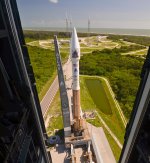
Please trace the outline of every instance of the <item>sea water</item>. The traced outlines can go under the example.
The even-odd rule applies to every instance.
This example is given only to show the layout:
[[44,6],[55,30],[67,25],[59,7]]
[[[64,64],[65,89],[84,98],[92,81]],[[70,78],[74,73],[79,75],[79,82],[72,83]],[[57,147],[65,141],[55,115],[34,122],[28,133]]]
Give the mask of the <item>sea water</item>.
[[[113,34],[128,35],[144,36],[150,36],[150,29],[128,29],[112,28],[91,28],[90,31],[90,33],[94,33],[107,34]],[[32,30],[47,31],[53,31],[66,32],[66,28],[61,28],[55,27],[57,28],[53,27],[54,28],[50,27],[25,27],[22,29],[28,30]],[[88,28],[77,28],[77,31],[80,32],[86,33],[88,32]],[[68,30],[69,32],[69,29]]]

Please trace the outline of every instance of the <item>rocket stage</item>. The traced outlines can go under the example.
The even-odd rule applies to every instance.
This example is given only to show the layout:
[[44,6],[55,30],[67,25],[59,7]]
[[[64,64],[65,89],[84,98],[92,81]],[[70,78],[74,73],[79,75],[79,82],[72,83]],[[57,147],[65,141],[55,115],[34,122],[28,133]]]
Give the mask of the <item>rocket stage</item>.
[[[93,126],[87,123],[82,114],[81,106],[80,101],[80,92],[79,71],[80,49],[80,47],[76,31],[74,27],[72,34],[70,44],[70,59],[72,63],[72,73],[71,76],[67,76],[70,74],[65,74],[65,75],[67,79],[72,79],[71,81],[71,85],[68,87],[72,88],[67,92],[66,85],[68,85],[68,81],[67,80],[65,81],[62,67],[60,55],[58,45],[57,37],[55,36],[54,42],[55,46],[56,58],[58,74],[60,92],[61,104],[61,108],[63,117],[64,129],[64,140],[65,146],[59,144],[58,143],[55,151],[55,149],[51,151],[52,156],[52,160],[54,158],[55,162],[59,162],[55,159],[59,159],[60,151],[62,151],[61,158],[62,156],[63,163],[64,162],[68,161],[68,157],[69,157],[71,162],[73,163],[84,162],[94,163],[95,162],[102,162],[113,163],[116,161],[115,160],[108,142],[106,138],[102,128],[100,129]],[[65,151],[66,149],[68,152],[68,156],[63,159]],[[68,61],[69,69],[71,66],[69,60]],[[64,152],[60,149],[64,148]]]

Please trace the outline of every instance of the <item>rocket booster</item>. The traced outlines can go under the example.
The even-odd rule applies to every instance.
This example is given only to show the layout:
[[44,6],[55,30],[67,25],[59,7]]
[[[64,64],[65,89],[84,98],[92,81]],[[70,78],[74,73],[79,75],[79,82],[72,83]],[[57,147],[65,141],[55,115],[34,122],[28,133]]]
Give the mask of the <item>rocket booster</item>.
[[74,124],[74,128],[77,132],[78,131],[81,129],[82,125],[81,121],[81,117],[80,100],[80,92],[79,75],[79,68],[80,52],[80,47],[77,35],[76,29],[74,27],[72,34],[70,47],[70,51],[72,63],[72,73],[73,79],[72,77],[73,86],[72,84],[73,96],[73,116],[75,121]]
[[78,90],[80,89],[79,80],[79,68],[80,52],[80,47],[78,39],[77,33],[75,28],[73,28],[73,30],[71,38],[70,51],[72,63],[72,67],[73,83],[73,90]]

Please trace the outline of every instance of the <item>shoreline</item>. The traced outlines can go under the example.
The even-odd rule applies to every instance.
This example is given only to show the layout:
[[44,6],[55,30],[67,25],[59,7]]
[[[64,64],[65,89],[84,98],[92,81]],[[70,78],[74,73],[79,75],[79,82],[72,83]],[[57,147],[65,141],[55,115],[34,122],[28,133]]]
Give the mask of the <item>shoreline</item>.
[[[91,28],[91,32],[89,33],[94,34],[111,35],[120,35],[137,36],[150,37],[150,29],[129,29],[113,28]],[[40,27],[24,27],[23,30],[28,31],[39,31],[56,32],[66,32],[66,29],[64,28],[56,28]],[[77,27],[78,33],[88,33],[88,32],[86,28],[78,28]],[[69,30],[68,32],[70,32]]]

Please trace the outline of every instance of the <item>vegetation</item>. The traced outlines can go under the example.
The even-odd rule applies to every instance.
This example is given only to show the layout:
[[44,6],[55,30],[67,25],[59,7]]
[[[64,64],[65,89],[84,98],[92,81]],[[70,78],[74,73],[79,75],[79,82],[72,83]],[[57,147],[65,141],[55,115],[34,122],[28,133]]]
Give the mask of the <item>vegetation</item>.
[[58,91],[55,96],[52,102],[49,110],[48,111],[48,115],[60,114],[61,112],[61,105],[60,96],[60,92]]
[[87,119],[86,121],[96,127],[101,127],[102,126],[101,122],[96,114],[95,118],[91,119]]
[[[59,91],[58,91],[53,100],[51,104],[50,109],[48,109],[48,112],[46,117],[46,119],[48,115],[50,119],[49,124],[47,128],[48,129],[46,129],[50,136],[51,135],[53,134],[55,129],[63,130],[61,129],[63,129],[63,122],[61,110],[60,94]],[[62,134],[62,130],[61,133],[60,135]]]
[[[144,48],[145,50],[145,47],[141,45],[131,45],[129,46],[121,46],[120,48],[116,48],[109,50],[111,49],[103,49],[102,53],[112,54],[116,55],[114,54],[117,54],[125,53],[137,50],[140,50]],[[99,51],[95,50],[97,51],[93,51],[93,53],[97,53]]]
[[[50,31],[36,31],[28,30],[24,30],[24,33],[25,39],[33,41],[36,40],[41,40],[50,39],[54,38],[54,35],[57,35],[58,38],[67,38],[69,37],[70,39],[70,32],[66,33],[66,32]],[[81,37],[87,37],[87,33],[78,33],[78,36]],[[99,35],[97,34],[92,33],[93,36]]]
[[[116,136],[121,143],[123,143],[124,140],[124,136],[125,128],[121,119],[120,114],[119,114],[113,99],[111,95],[107,85],[106,84],[105,80],[99,77],[94,76],[81,76],[80,79],[80,83],[83,83],[79,86],[81,86],[81,107],[83,111],[92,111],[96,110],[103,119],[107,125],[108,125],[111,130]],[[102,99],[98,99],[97,96],[98,96],[101,97],[98,94],[100,93],[102,95],[99,91],[100,88],[98,88],[100,86],[102,86],[104,90],[103,93],[104,93],[103,97],[107,98],[109,101],[110,106],[111,108],[112,114],[105,114],[107,113],[102,112],[101,108],[94,103],[94,101],[99,100],[99,101]],[[100,83],[101,81],[101,85],[98,86],[97,89],[95,92],[97,95],[92,97],[90,94],[89,90],[87,87],[86,80],[99,80]],[[106,108],[107,106],[107,104],[103,103],[103,107]],[[96,121],[94,120],[95,125],[95,127],[97,123],[97,119]],[[89,84],[93,84],[95,83],[91,83]],[[93,87],[95,87],[94,84]]]
[[105,133],[110,146],[115,157],[116,161],[118,161],[120,156],[121,150],[112,137],[109,133],[105,128],[101,122],[100,121],[98,117],[96,115],[95,119],[87,119],[87,123],[88,122],[97,127],[102,127],[104,131],[104,133]]
[[[96,109],[100,114],[102,116],[106,123],[119,139],[121,143],[123,143],[124,131],[124,127],[122,126],[122,122],[119,115],[117,115],[118,111],[117,112],[116,108],[113,103],[112,98],[112,96],[110,99],[109,92],[106,88],[108,87],[103,83],[104,84],[102,84],[105,89],[106,92],[107,90],[107,97],[109,97],[109,101],[111,102],[111,106],[113,110],[113,115],[105,115],[98,109]],[[95,119],[89,119],[86,121],[97,127],[103,127],[103,129],[105,133],[111,148],[115,157],[116,161],[118,161],[120,156],[121,150],[116,143],[112,137],[109,133],[105,128],[99,119],[97,115],[96,114]],[[81,103],[83,108],[84,106],[84,110],[86,110],[85,106],[87,106],[86,103],[88,103],[88,108],[92,107],[94,110],[93,102],[91,97],[87,88],[87,86],[85,82],[88,77],[89,80],[89,77],[83,76],[81,76],[81,82],[80,80],[81,86]],[[90,77],[91,81],[93,78],[93,80],[97,79],[98,81],[98,77]],[[84,92],[83,90],[84,87]],[[90,105],[89,103],[90,100]]]
[[102,84],[102,81],[98,79],[85,79],[85,82],[91,96],[97,108],[99,108],[103,113],[107,115],[111,115],[112,113],[112,112],[109,100],[108,99],[106,93]]
[[55,117],[54,115],[52,118],[50,118],[49,128],[52,130],[59,129],[63,129],[62,116],[60,115]]
[[128,52],[121,47],[120,49],[112,49],[114,50],[105,49],[101,51],[94,51],[90,54],[84,55],[81,57],[80,64],[80,73],[86,75],[94,75],[103,76],[107,77],[110,81],[112,88],[116,95],[116,97],[119,102],[124,113],[127,118],[129,118],[132,109],[140,79],[140,74],[143,63],[143,59],[130,56],[122,56],[121,57],[120,52],[124,51]]
[[[56,70],[56,66],[55,57],[54,51],[53,51],[49,49],[44,49],[39,47],[29,46],[28,45],[28,49],[30,58],[34,73],[36,81],[36,85],[38,93],[40,93],[43,87],[53,76]],[[63,60],[67,57],[67,53],[61,53]]]
[[138,36],[124,35],[110,35],[109,33],[108,38],[115,41],[119,41],[120,39],[126,41],[131,42],[142,45],[146,46],[150,46],[150,37],[146,36]]
[[106,127],[102,126],[105,133],[110,146],[115,157],[116,161],[117,162],[118,162],[120,157],[121,151],[121,150],[116,143],[112,137],[109,133],[105,128]]
[[38,92],[40,92],[44,84],[48,81],[50,77],[52,77],[53,74],[56,68],[56,63],[54,61],[55,57],[54,55],[54,51],[49,50],[40,48],[38,47],[34,47],[28,46],[29,55],[30,55],[31,64],[32,64],[35,77],[36,81],[36,84]]

